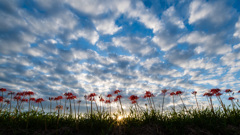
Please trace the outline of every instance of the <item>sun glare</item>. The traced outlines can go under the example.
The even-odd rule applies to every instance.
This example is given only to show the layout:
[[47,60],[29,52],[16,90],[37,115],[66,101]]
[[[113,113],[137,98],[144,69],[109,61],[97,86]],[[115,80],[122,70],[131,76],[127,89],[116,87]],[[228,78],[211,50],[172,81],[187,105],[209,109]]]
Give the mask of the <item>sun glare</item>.
[[117,120],[119,121],[122,120],[123,116],[118,116]]

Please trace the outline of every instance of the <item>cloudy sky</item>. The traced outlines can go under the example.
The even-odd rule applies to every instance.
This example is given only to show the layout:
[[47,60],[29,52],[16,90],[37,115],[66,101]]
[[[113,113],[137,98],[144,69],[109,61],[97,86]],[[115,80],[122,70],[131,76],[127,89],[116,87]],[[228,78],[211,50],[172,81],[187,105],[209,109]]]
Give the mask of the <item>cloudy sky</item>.
[[[50,96],[58,96],[65,92],[74,92],[82,100],[84,95],[92,92],[105,95],[116,89],[123,90],[122,95],[126,98],[124,102],[130,102],[126,97],[134,93],[141,97],[147,89],[151,91],[156,95],[156,100],[161,100],[161,89],[166,88],[172,91],[180,90],[184,91],[184,99],[188,105],[194,104],[194,98],[190,93],[194,90],[198,91],[200,101],[204,101],[202,94],[209,89],[217,87],[223,89],[229,88],[238,91],[240,84],[240,0],[234,0],[145,0],[24,0],[0,0],[0,86],[15,91],[31,90],[36,92],[38,97],[48,98]],[[142,104],[146,101],[142,99]]]

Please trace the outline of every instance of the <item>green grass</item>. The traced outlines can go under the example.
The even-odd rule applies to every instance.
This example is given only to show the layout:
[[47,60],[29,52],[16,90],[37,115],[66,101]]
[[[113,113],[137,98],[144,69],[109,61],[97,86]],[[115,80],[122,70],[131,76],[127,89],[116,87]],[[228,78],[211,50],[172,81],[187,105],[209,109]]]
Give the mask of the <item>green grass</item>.
[[207,134],[224,134],[233,134],[240,135],[240,111],[237,109],[233,110],[228,108],[226,113],[219,108],[214,110],[214,114],[210,109],[206,108],[200,111],[194,109],[187,112],[181,111],[176,113],[170,112],[163,114],[161,112],[157,111],[146,112],[146,111],[137,112],[131,108],[130,114],[126,117],[120,120],[117,119],[120,113],[115,113],[111,118],[107,112],[101,113],[94,113],[91,118],[90,114],[86,114],[80,115],[80,117],[76,119],[70,116],[62,116],[58,118],[56,113],[51,114],[32,111],[30,113],[26,112],[21,113],[21,114],[5,112],[1,112],[0,117],[0,134],[5,135],[10,134],[35,135],[42,134],[59,135],[90,134],[94,135],[99,134],[105,135],[108,134],[128,134],[126,135],[145,134],[151,135],[160,134],[200,134],[198,135]]

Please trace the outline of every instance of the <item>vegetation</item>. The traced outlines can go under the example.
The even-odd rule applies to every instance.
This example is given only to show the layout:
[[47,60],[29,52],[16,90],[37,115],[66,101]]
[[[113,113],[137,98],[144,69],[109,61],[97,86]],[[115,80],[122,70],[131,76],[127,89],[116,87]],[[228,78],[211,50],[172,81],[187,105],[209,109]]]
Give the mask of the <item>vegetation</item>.
[[[135,95],[131,95],[129,98],[132,104],[129,114],[126,113],[122,107],[120,91],[114,91],[116,98],[112,101],[118,102],[120,106],[117,112],[111,113],[110,110],[110,106],[105,108],[100,104],[95,103],[95,112],[93,109],[93,102],[97,102],[94,98],[96,94],[92,93],[85,97],[86,101],[85,104],[88,109],[88,113],[80,113],[79,109],[81,101],[75,101],[76,97],[72,94],[68,93],[63,94],[66,97],[56,97],[55,101],[57,105],[54,109],[51,107],[51,103],[54,98],[49,98],[50,104],[50,112],[45,112],[43,107],[39,107],[44,100],[40,98],[35,100],[31,99],[31,92],[26,92],[21,95],[20,93],[14,96],[7,94],[12,97],[8,99],[1,97],[0,130],[0,134],[6,135],[15,134],[31,135],[32,134],[36,135],[41,134],[57,135],[92,134],[94,135],[99,134],[128,134],[146,134],[150,135],[161,134],[217,134],[240,134],[240,114],[239,105],[235,102],[233,97],[228,97],[232,104],[231,106],[225,106],[225,105],[220,97],[222,93],[219,89],[213,89],[203,95],[207,97],[209,105],[205,108],[200,108],[197,105],[196,109],[187,109],[181,97],[182,109],[179,111],[175,110],[175,101],[174,96],[178,96],[183,93],[178,91],[170,94],[172,97],[173,104],[172,111],[165,111],[163,106],[159,111],[155,107],[153,97],[155,96],[147,90],[144,96],[148,102],[144,108],[139,106],[137,101],[139,97]],[[221,106],[214,108],[212,104],[212,99],[215,95]],[[20,110],[25,101],[28,106],[28,111]],[[105,101],[108,105],[111,104],[111,99],[112,95],[107,95],[107,100]],[[167,90],[162,91],[163,95],[162,107],[164,104],[164,100]],[[11,106],[12,99],[15,99],[16,105],[15,107]],[[99,98],[100,103],[104,102],[103,98],[101,95]],[[38,105],[37,107],[33,107],[31,100]],[[68,101],[70,108],[65,110],[67,102]],[[60,103],[59,99],[65,99],[65,103]],[[192,92],[193,96],[198,92]],[[13,98],[20,95],[21,98]],[[90,101],[90,109],[87,107]],[[27,96],[29,100],[26,102]],[[2,93],[5,90],[1,89]],[[64,108],[62,104],[65,104]],[[226,93],[230,92],[224,91]]]

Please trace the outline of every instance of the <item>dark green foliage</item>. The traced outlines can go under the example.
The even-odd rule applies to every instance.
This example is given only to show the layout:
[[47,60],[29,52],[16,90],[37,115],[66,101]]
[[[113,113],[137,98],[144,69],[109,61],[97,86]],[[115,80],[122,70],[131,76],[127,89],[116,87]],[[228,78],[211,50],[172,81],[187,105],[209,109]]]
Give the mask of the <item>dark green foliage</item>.
[[19,114],[15,113],[3,112],[0,115],[0,134],[6,135],[11,134],[30,134],[45,134],[58,135],[91,134],[95,135],[100,134],[106,135],[107,134],[146,134],[150,135],[161,134],[200,134],[198,135],[207,134],[223,134],[221,135],[230,134],[240,134],[240,111],[237,109],[233,110],[228,108],[226,113],[219,108],[214,110],[214,114],[210,109],[207,108],[201,111],[197,110],[188,110],[187,112],[181,111],[177,113],[172,112],[168,112],[164,114],[158,111],[137,111],[130,107],[130,114],[126,117],[120,120],[117,119],[120,113],[115,113],[111,118],[108,112],[100,113],[94,113],[91,119],[90,114],[84,114],[75,119],[75,118],[71,116],[60,116],[59,119],[57,113],[52,113],[52,114],[33,111],[29,112],[23,112]]

